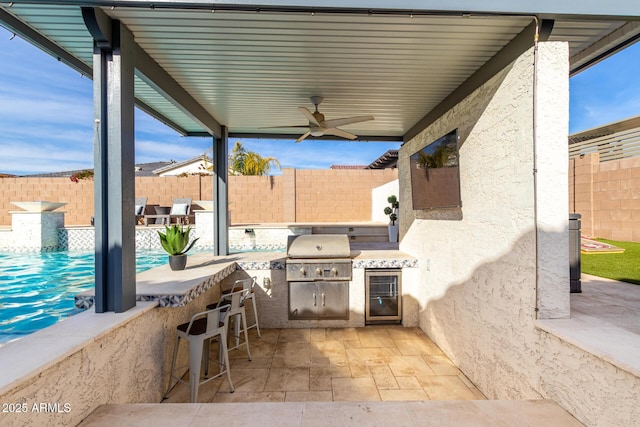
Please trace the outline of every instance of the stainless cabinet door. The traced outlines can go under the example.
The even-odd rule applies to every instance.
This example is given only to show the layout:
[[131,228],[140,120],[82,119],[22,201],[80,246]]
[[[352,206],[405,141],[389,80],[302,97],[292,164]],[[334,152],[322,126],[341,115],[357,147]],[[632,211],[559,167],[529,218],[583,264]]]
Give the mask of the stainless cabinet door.
[[289,282],[289,319],[318,319],[318,300],[317,287],[315,282]]
[[317,282],[318,290],[317,298],[318,298],[319,317],[325,319],[349,319],[349,297],[348,286],[349,282]]

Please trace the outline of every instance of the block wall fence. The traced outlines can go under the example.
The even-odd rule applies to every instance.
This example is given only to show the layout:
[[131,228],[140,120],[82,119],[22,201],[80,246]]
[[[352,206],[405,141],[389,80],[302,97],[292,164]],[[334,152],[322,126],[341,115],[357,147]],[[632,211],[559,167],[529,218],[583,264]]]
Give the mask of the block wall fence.
[[[340,222],[371,221],[371,189],[397,179],[397,169],[371,170],[300,170],[285,168],[281,176],[230,176],[228,181],[229,191],[229,206],[232,224],[292,222]],[[20,211],[11,201],[37,201],[44,200],[68,203],[60,210],[65,212],[65,226],[88,225],[94,213],[94,180],[85,180],[75,183],[68,178],[0,178],[0,226],[11,226],[11,211]],[[172,177],[136,177],[136,197],[147,197],[147,204],[170,206],[174,198],[189,197],[194,200],[212,200],[212,178],[204,176]]]
[[640,157],[636,157],[600,162],[598,153],[594,153],[570,159],[569,164],[569,211],[581,214],[582,234],[592,237],[623,241],[629,241],[640,242]]

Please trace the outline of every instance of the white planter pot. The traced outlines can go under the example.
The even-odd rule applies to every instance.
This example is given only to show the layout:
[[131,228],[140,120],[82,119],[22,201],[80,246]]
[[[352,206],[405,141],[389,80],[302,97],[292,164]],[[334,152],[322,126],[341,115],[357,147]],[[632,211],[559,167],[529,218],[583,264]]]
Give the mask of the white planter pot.
[[389,242],[398,242],[398,236],[399,226],[397,225],[390,225],[389,224],[388,229]]

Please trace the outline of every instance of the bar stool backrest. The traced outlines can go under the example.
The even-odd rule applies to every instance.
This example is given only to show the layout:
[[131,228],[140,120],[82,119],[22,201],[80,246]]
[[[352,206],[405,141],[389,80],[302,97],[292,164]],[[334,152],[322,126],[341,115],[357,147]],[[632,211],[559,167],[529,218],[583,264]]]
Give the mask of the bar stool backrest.
[[254,277],[243,279],[235,280],[233,288],[235,289],[239,288],[241,285],[244,290],[248,290],[251,293],[255,292],[254,291],[254,287],[256,284],[256,278],[254,275]]

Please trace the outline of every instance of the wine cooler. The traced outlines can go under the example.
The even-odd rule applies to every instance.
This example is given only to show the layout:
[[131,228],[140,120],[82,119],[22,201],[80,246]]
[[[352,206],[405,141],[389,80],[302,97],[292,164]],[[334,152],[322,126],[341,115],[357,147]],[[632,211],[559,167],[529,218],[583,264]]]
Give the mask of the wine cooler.
[[402,319],[401,275],[401,269],[367,269],[365,272],[365,297],[366,301],[365,314],[365,323],[369,324],[382,323],[400,323]]

